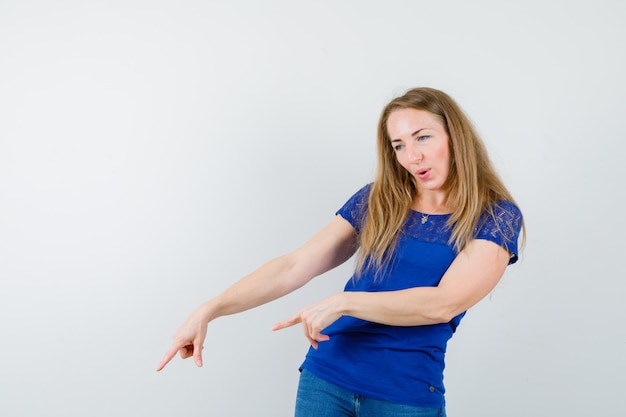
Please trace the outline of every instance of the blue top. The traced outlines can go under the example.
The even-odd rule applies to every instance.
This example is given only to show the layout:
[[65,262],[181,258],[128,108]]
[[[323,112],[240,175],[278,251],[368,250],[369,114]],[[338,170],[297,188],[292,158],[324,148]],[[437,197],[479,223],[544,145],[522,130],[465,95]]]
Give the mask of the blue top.
[[[452,336],[465,313],[464,311],[448,323],[418,326],[388,326],[347,316],[342,317],[323,331],[331,340],[319,343],[318,350],[310,348],[301,369],[305,368],[319,377],[353,392],[370,397],[413,406],[440,408],[445,406],[443,376],[445,354],[447,342]],[[384,267],[382,276],[375,277],[373,271],[366,268],[358,280],[353,276],[346,284],[345,291],[390,291],[425,286],[437,286],[441,278],[456,256],[454,248],[448,242],[451,232],[446,225],[449,215],[428,215],[412,210],[402,229],[390,262]],[[503,201],[495,206],[495,220],[484,214],[476,230],[476,238],[490,240],[506,248],[511,255],[510,265],[518,260],[517,244],[522,222],[521,212],[512,202]],[[337,213],[349,222],[359,234],[364,219],[371,183],[355,193]]]

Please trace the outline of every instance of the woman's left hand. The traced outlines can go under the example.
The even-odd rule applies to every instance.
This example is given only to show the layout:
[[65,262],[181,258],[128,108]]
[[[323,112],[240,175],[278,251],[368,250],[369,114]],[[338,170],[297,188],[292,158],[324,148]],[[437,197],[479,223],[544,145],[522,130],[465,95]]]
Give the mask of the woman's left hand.
[[318,349],[318,342],[328,341],[330,336],[320,333],[326,328],[342,316],[343,306],[345,300],[344,293],[337,293],[333,295],[300,310],[294,316],[287,320],[276,324],[272,328],[272,330],[280,330],[302,322],[304,333],[312,347]]

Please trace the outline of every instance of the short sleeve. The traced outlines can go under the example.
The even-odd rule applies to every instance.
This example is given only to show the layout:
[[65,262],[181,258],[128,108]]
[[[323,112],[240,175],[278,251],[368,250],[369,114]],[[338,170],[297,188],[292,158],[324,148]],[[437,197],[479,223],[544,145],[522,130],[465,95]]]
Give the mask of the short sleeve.
[[522,214],[518,207],[510,201],[502,201],[495,203],[493,208],[494,216],[486,213],[482,217],[476,232],[475,238],[489,240],[494,242],[508,250],[510,254],[509,264],[515,263],[518,259],[518,241],[521,230],[522,222]]
[[336,213],[350,223],[355,229],[358,234],[361,230],[367,208],[367,204],[372,184],[368,184],[355,193]]

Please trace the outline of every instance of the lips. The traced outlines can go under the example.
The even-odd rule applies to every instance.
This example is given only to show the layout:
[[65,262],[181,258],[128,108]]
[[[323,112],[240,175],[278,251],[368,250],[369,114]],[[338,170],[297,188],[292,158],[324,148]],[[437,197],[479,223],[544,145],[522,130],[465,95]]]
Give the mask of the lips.
[[419,170],[415,171],[415,174],[418,178],[423,180],[424,179],[428,178],[428,174],[430,174],[430,169],[423,168],[421,169],[417,169]]

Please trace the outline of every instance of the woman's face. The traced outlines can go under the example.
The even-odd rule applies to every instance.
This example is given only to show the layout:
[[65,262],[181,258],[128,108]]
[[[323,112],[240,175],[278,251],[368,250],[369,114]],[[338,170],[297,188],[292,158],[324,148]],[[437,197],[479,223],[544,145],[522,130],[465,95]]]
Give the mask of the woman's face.
[[388,135],[398,161],[407,170],[415,177],[419,189],[423,191],[436,191],[441,190],[448,176],[450,168],[450,156],[449,139],[444,126],[439,117],[427,111],[406,108],[394,110],[389,116],[387,122]]

